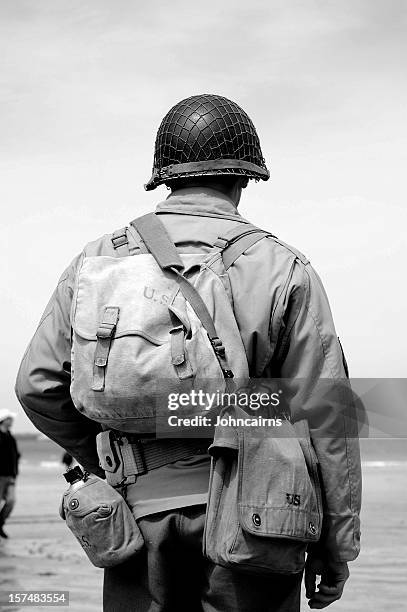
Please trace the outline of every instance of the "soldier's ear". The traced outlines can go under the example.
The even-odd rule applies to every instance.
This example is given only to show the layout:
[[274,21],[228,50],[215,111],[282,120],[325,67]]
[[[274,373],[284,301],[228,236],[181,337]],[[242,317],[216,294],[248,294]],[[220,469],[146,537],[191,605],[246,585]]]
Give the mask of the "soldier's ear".
[[242,180],[241,186],[242,184],[242,189],[246,188],[248,184],[249,180],[249,178],[247,177],[243,177]]

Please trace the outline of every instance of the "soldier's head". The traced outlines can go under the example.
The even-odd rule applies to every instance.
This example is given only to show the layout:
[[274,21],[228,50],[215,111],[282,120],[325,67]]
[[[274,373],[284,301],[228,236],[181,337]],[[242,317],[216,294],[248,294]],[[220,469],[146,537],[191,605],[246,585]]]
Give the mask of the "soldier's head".
[[205,94],[190,97],[176,104],[163,119],[157,133],[152,177],[145,186],[145,190],[151,190],[164,183],[174,191],[185,187],[202,186],[212,187],[229,194],[240,193],[250,179],[267,180],[270,176],[263,157],[258,136],[254,126],[247,114],[234,102],[221,96]]

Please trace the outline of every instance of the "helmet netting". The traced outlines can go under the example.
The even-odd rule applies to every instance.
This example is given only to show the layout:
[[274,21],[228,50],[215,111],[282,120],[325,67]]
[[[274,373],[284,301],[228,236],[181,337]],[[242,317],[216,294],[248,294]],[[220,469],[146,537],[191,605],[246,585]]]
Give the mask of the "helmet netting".
[[154,167],[159,170],[172,164],[186,163],[219,159],[236,159],[251,162],[265,169],[265,163],[261,152],[260,143],[254,126],[247,114],[235,103],[223,97],[206,94],[192,97],[182,101],[173,107],[164,118],[157,133],[154,163]]

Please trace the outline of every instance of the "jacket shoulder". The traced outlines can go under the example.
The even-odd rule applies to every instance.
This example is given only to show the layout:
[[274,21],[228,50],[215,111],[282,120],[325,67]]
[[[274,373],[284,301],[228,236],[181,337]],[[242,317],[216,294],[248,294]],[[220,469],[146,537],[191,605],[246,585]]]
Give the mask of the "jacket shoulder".
[[284,242],[278,238],[274,236],[270,239],[276,241],[274,242],[287,251],[295,255],[295,257],[299,260],[305,265],[309,264],[310,263],[308,258],[300,251],[294,247]]
[[84,247],[82,252],[85,257],[104,256],[114,256],[116,255],[115,251],[113,247],[112,239],[114,231],[110,233],[105,234],[94,240],[87,243]]
[[[299,250],[291,245],[285,242],[273,234],[270,233],[266,240],[261,240],[259,244],[266,244],[268,248],[279,253],[282,256],[292,259],[293,254],[295,259],[299,260],[302,264],[307,265],[310,263],[309,259]],[[268,231],[267,229],[262,231]]]

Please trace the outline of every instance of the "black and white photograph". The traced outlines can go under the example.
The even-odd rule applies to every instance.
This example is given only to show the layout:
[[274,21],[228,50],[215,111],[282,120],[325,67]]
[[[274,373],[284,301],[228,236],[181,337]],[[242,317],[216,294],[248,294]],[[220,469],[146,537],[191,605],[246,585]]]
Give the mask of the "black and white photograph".
[[0,0],[0,195],[2,219],[1,249],[0,524],[0,611],[68,609],[72,612],[303,612],[328,608],[338,612],[401,612],[407,606],[407,207],[407,4],[402,0],[208,0],[204,3],[127,0]]

